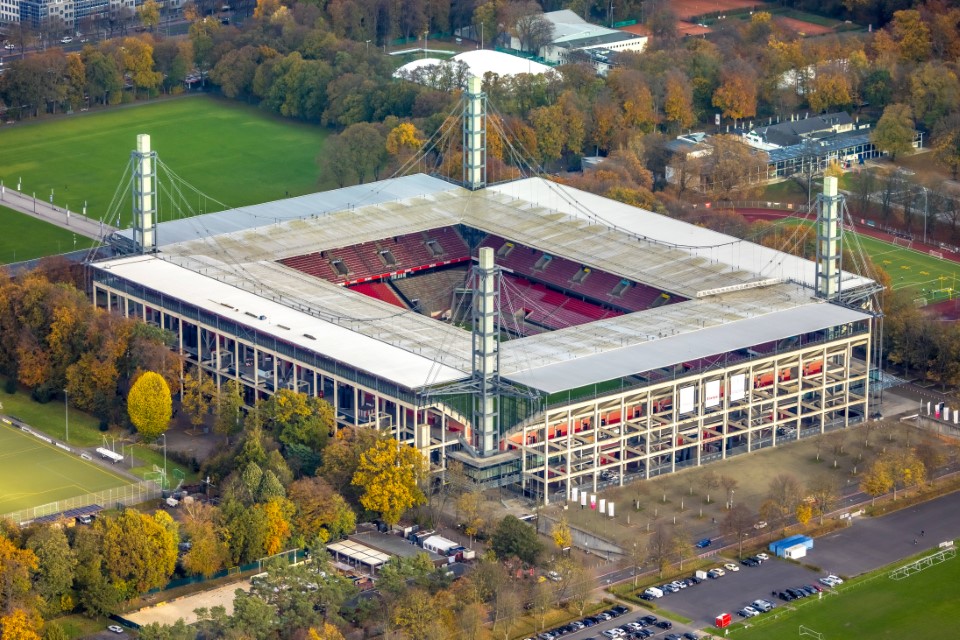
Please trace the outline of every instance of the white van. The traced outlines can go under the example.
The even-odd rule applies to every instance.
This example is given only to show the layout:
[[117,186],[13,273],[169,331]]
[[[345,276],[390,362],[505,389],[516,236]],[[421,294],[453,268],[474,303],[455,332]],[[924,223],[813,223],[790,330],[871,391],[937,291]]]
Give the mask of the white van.
[[664,593],[660,588],[654,587],[648,587],[643,593],[647,595],[655,598],[659,598],[663,597]]

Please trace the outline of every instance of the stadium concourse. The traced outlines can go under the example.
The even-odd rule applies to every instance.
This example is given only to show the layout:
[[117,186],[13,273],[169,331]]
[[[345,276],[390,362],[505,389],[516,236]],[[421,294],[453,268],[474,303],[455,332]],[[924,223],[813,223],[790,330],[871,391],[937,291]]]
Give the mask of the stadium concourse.
[[[851,425],[867,417],[873,313],[863,292],[874,287],[872,280],[846,272],[834,272],[841,291],[830,301],[818,296],[815,263],[536,177],[470,190],[420,174],[159,224],[156,250],[93,263],[94,304],[167,328],[190,366],[201,368],[219,383],[232,379],[242,383],[247,404],[281,389],[293,389],[330,400],[340,424],[382,429],[423,452],[437,472],[456,458],[480,486],[511,486],[545,502],[578,488],[594,490],[605,480],[652,476]],[[477,308],[483,306],[484,259],[498,265],[492,374],[479,363]],[[477,415],[494,416],[495,437],[481,437]],[[496,389],[492,410],[478,399],[478,388]],[[128,230],[114,237],[115,245],[135,250]]]

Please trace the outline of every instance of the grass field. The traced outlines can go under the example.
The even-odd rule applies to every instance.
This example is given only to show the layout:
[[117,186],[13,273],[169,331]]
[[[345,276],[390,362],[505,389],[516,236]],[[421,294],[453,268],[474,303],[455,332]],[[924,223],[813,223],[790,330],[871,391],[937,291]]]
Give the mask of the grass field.
[[130,480],[110,472],[96,464],[70,454],[6,424],[0,425],[0,515],[85,494],[130,484]]
[[[198,96],[133,105],[0,128],[0,179],[13,188],[22,179],[22,191],[48,199],[53,189],[54,203],[78,212],[87,201],[89,218],[103,217],[121,181],[138,133],[149,133],[160,160],[200,191],[232,207],[247,205],[316,191],[328,183],[319,180],[316,160],[327,134],[324,128],[271,116],[251,106],[204,96]],[[194,210],[211,211],[220,208],[193,193],[186,196]],[[129,198],[125,191],[120,210],[125,217],[121,226],[128,226]],[[161,220],[175,214],[164,210],[164,200],[173,201],[161,191]]]
[[[822,634],[823,640],[907,638],[914,640],[938,639],[952,636],[960,615],[960,600],[952,595],[960,578],[960,560],[954,558],[898,582],[887,577],[888,569],[883,569],[880,575],[861,584],[845,584],[837,595],[818,600],[802,601],[802,606],[768,623],[761,617],[751,627],[731,630],[729,637],[739,640],[799,640],[799,628],[801,624]],[[776,610],[778,614],[792,605],[784,605]]]
[[3,232],[0,236],[0,264],[5,264],[32,259],[91,246],[94,241],[43,221],[35,219],[0,205],[0,228]]
[[[908,290],[917,298],[923,297],[932,302],[953,298],[960,294],[960,283],[957,279],[960,274],[960,263],[934,257],[925,252],[897,245],[865,235],[854,233],[867,255],[890,275],[892,285],[895,290]],[[812,222],[795,218],[784,218],[780,224],[812,224]],[[844,234],[849,236],[851,231]]]

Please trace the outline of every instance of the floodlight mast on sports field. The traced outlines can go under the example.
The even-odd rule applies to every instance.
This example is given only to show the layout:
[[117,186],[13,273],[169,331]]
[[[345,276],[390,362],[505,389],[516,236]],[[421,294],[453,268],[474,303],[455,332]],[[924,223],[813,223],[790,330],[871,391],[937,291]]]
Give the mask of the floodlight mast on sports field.
[[69,417],[68,394],[68,390],[64,388],[65,400],[65,442],[69,444]]
[[167,453],[166,434],[162,432],[161,437],[163,437],[164,457],[164,482],[166,482],[167,472]]

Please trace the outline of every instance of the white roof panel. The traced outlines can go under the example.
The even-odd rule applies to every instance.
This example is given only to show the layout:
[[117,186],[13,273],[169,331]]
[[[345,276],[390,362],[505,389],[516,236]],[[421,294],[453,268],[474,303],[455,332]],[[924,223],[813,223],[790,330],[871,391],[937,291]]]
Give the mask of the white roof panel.
[[602,353],[531,369],[506,376],[509,380],[550,393],[602,382],[750,347],[756,345],[869,318],[869,314],[828,303],[814,303],[793,309],[768,314],[701,330],[649,341]]

